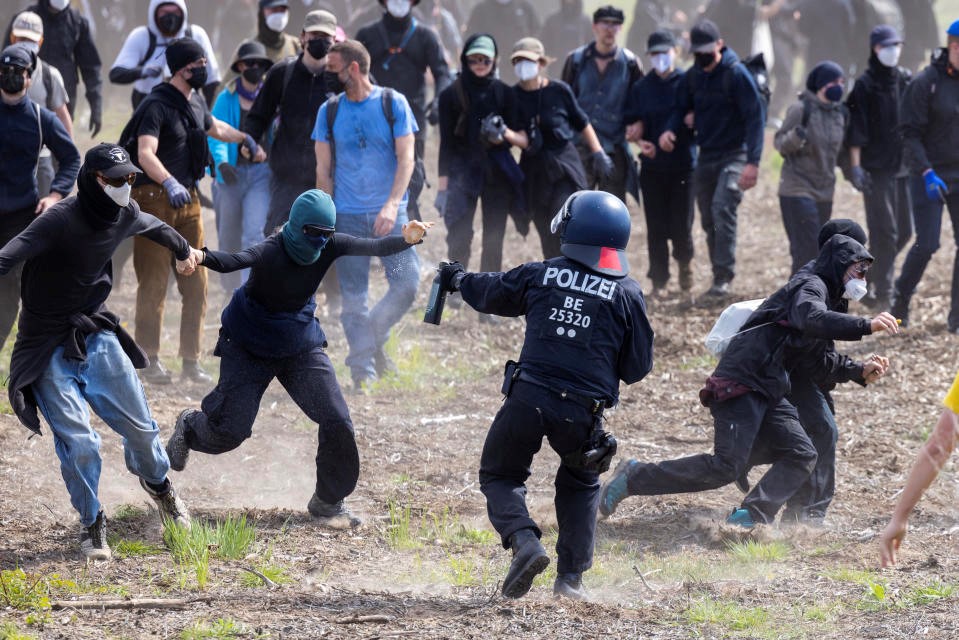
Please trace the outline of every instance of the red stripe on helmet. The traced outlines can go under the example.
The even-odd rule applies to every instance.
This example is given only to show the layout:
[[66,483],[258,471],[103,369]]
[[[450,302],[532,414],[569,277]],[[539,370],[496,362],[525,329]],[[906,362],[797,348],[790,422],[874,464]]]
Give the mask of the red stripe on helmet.
[[606,247],[602,247],[600,251],[600,255],[597,267],[601,269],[608,269],[620,271],[622,268],[618,251],[615,249]]

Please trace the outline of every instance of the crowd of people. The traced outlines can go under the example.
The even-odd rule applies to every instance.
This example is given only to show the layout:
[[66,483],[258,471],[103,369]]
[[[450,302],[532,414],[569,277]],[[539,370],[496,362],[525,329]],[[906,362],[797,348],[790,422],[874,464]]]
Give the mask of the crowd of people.
[[[359,523],[344,502],[358,481],[359,457],[346,400],[334,373],[314,297],[321,290],[326,317],[340,316],[348,346],[349,390],[358,394],[397,369],[385,349],[393,327],[411,307],[421,278],[416,248],[434,223],[423,221],[430,127],[439,137],[434,207],[446,228],[448,257],[437,282],[494,324],[496,315],[527,317],[521,361],[507,366],[504,404],[490,430],[479,467],[491,522],[514,557],[502,593],[520,598],[550,562],[525,504],[525,482],[544,435],[563,460],[556,478],[559,529],[557,595],[583,599],[582,575],[591,565],[596,512],[609,516],[626,496],[699,491],[737,482],[747,494],[727,522],[745,528],[784,519],[816,524],[823,520],[834,493],[836,429],[831,389],[840,382],[875,383],[890,367],[884,356],[857,361],[838,352],[835,344],[908,326],[910,301],[939,242],[943,205],[959,230],[959,143],[954,122],[959,91],[959,20],[948,27],[944,49],[937,33],[908,36],[926,1],[886,25],[855,2],[711,1],[699,16],[683,3],[637,1],[626,47],[620,44],[627,13],[609,4],[584,17],[581,2],[565,0],[541,30],[536,8],[526,0],[480,0],[469,14],[435,0],[381,0],[380,7],[315,7],[294,24],[289,0],[258,0],[254,35],[235,44],[228,68],[221,68],[209,33],[191,20],[186,0],[149,0],[146,24],[130,30],[107,74],[113,84],[131,85],[132,112],[118,140],[93,146],[81,161],[72,131],[77,86],[83,78],[94,138],[103,126],[101,63],[88,19],[67,0],[43,0],[12,16],[0,63],[0,335],[5,342],[22,303],[9,383],[10,401],[22,423],[39,434],[41,413],[52,430],[65,484],[82,523],[81,548],[88,559],[107,559],[106,522],[98,499],[99,443],[86,404],[124,439],[127,465],[165,516],[186,527],[191,516],[166,473],[184,470],[191,450],[213,455],[234,449],[250,436],[261,397],[275,377],[318,428],[317,482],[307,510],[321,524],[350,527]],[[733,337],[699,396],[716,422],[714,452],[656,464],[624,459],[601,488],[599,479],[617,451],[616,439],[602,430],[603,411],[617,403],[619,383],[635,384],[651,370],[653,334],[640,284],[629,276],[630,199],[643,205],[652,296],[667,295],[673,257],[680,291],[689,298],[695,285],[692,227],[697,206],[708,249],[709,286],[701,299],[710,304],[730,299],[736,271],[737,211],[745,192],[757,185],[766,125],[785,110],[772,143],[783,159],[778,193],[793,277],[764,301]],[[161,322],[171,273],[182,297],[178,349],[185,381],[211,385],[215,380],[200,364],[210,269],[229,298],[214,353],[220,358],[219,380],[197,409],[184,409],[164,447],[141,386],[174,383],[160,356]],[[841,52],[807,25],[827,3],[852,25],[876,19],[853,50]],[[113,284],[131,254],[137,281],[134,336],[105,305]],[[851,220],[831,220],[837,166],[863,196],[868,232]],[[523,236],[535,227],[543,260],[517,266],[502,252],[509,219]],[[805,86],[793,103],[789,39],[772,35],[791,29],[808,34]],[[931,475],[925,464],[884,537],[884,562],[905,532],[905,519]],[[211,177],[218,247],[205,247],[199,184]],[[370,301],[370,256],[380,257],[388,290],[376,303]],[[947,331],[959,334],[959,260],[956,256]],[[954,414],[929,448],[937,461],[954,445]],[[469,272],[477,207],[484,229],[478,273]],[[892,270],[915,227],[916,238],[896,279]],[[752,488],[747,473],[761,463],[772,466]],[[872,318],[849,313],[850,300],[869,306]]]

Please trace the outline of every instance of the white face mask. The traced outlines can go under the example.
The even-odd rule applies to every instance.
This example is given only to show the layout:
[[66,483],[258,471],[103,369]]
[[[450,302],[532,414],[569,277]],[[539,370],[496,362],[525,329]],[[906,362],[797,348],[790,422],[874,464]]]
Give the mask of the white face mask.
[[387,0],[386,5],[386,9],[390,15],[396,18],[403,18],[407,16],[411,9],[411,4],[410,0]]
[[49,0],[49,4],[54,10],[61,11],[65,9],[70,4],[70,0]]
[[674,55],[672,51],[654,54],[651,57],[651,61],[656,72],[660,74],[664,74],[673,68],[674,60]]
[[268,28],[273,31],[278,33],[284,31],[289,21],[289,14],[287,11],[283,11],[266,16],[265,22]]
[[514,71],[520,81],[527,81],[536,78],[539,72],[539,63],[527,60],[522,60],[514,65]]
[[843,297],[850,300],[857,301],[861,300],[867,294],[867,284],[864,279],[852,278],[846,282]]
[[102,185],[105,194],[119,206],[124,207],[128,205],[131,197],[132,185],[126,183],[120,187],[116,187],[106,184]]
[[892,46],[881,47],[877,53],[877,57],[882,64],[887,67],[895,67],[898,63],[902,49],[902,45],[890,45]]

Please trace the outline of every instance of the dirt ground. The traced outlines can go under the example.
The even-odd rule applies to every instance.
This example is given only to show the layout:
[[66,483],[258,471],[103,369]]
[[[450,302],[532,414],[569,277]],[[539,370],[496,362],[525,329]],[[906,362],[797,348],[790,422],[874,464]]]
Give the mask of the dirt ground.
[[[898,337],[871,337],[841,346],[860,358],[874,352],[890,356],[894,366],[887,378],[868,390],[852,385],[838,391],[838,490],[824,529],[764,527],[749,536],[719,525],[741,498],[735,487],[703,493],[626,500],[612,519],[599,525],[595,568],[584,577],[592,603],[554,601],[550,591],[555,563],[522,601],[502,600],[498,586],[509,560],[487,522],[477,479],[478,458],[488,425],[499,406],[502,363],[520,351],[523,319],[483,325],[470,309],[449,309],[440,328],[421,323],[432,265],[445,255],[445,232],[437,227],[421,248],[423,282],[415,306],[399,326],[393,350],[401,374],[364,395],[348,395],[363,464],[359,485],[348,503],[366,522],[352,533],[323,530],[312,524],[305,510],[314,482],[315,429],[275,384],[265,398],[251,439],[234,452],[214,457],[194,453],[185,472],[172,476],[197,519],[213,521],[244,513],[255,525],[256,541],[243,561],[212,560],[205,589],[162,548],[87,567],[79,557],[77,518],[66,497],[49,434],[32,440],[11,414],[0,415],[0,570],[22,569],[38,591],[48,584],[50,599],[175,598],[193,600],[180,610],[83,610],[72,607],[39,613],[7,606],[11,597],[0,590],[0,639],[14,629],[36,638],[173,638],[230,637],[311,638],[720,638],[958,638],[957,477],[951,462],[919,506],[898,569],[879,571],[875,537],[884,524],[917,450],[938,416],[941,399],[956,370],[958,338],[945,332],[954,242],[947,220],[942,243],[914,302],[911,326]],[[655,368],[643,382],[622,389],[622,404],[609,415],[609,427],[619,438],[621,455],[651,461],[710,450],[711,416],[697,401],[698,390],[714,364],[701,343],[719,309],[689,305],[673,283],[668,295],[648,302],[655,334]],[[785,282],[789,261],[772,175],[767,167],[762,185],[748,195],[740,211],[739,273],[733,288],[738,299],[763,297]],[[133,476],[124,469],[120,439],[103,427],[103,473],[100,490],[114,536],[161,546],[158,522]],[[555,542],[552,480],[559,458],[547,448],[536,457],[528,498],[550,549]],[[165,441],[180,410],[198,405],[208,387],[179,383],[171,387],[145,387]],[[647,287],[644,221],[636,209],[630,253],[633,273]],[[176,369],[178,299],[170,294],[161,355]],[[507,242],[508,267],[537,257],[535,230],[524,242],[510,227]],[[205,345],[212,349],[225,296],[212,273]],[[129,268],[110,305],[132,325],[135,277]],[[338,318],[322,319],[343,381],[346,344]],[[835,215],[863,219],[861,198],[843,184],[837,191]],[[275,589],[243,579],[249,567],[275,566],[285,578]],[[697,226],[697,294],[710,284],[703,234]],[[375,293],[382,292],[382,276],[377,272]],[[217,361],[210,355],[205,364],[215,372]]]

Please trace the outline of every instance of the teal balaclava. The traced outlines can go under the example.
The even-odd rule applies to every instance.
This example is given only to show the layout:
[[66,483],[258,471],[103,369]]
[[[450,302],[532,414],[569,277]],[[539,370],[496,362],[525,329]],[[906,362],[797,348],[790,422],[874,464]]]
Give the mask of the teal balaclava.
[[325,238],[312,238],[306,235],[303,230],[305,225],[312,225],[331,230],[335,228],[336,210],[332,198],[320,189],[311,189],[300,195],[292,206],[288,220],[281,229],[283,244],[286,252],[293,261],[301,265],[310,265],[318,259],[326,242]]

